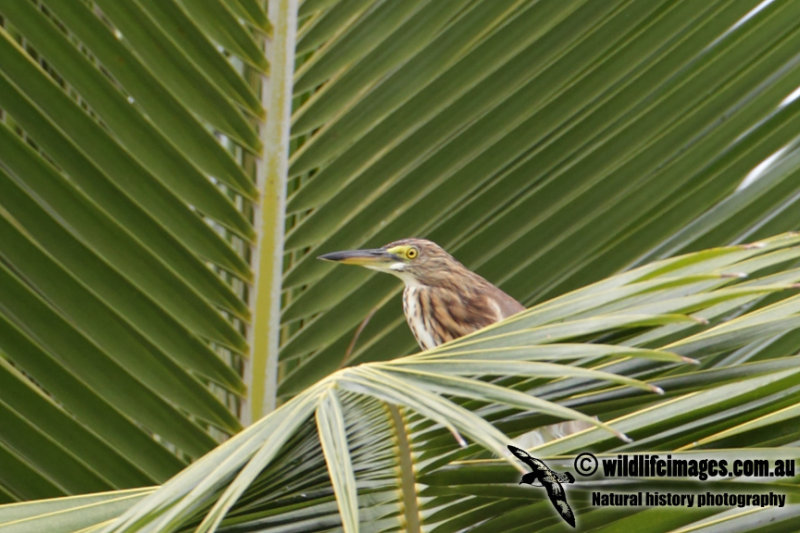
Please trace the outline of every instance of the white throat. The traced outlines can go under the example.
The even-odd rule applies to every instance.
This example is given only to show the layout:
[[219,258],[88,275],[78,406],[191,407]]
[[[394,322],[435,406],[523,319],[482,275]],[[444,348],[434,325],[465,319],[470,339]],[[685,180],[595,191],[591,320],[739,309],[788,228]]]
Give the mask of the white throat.
[[411,283],[406,283],[403,300],[403,309],[408,324],[414,336],[422,348],[426,350],[434,347],[438,344],[433,337],[432,333],[426,328],[422,318],[421,309],[418,308],[418,292],[424,287],[415,280]]

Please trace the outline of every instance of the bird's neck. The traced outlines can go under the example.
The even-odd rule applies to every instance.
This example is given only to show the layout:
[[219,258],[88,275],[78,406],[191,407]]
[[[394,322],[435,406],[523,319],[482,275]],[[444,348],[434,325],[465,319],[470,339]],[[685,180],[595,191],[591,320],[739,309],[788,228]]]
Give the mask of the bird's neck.
[[430,300],[425,293],[430,288],[416,283],[409,284],[407,283],[403,292],[403,311],[410,329],[413,335],[423,350],[431,349],[439,344],[443,341],[433,328],[431,318],[426,322],[425,318],[430,312]]

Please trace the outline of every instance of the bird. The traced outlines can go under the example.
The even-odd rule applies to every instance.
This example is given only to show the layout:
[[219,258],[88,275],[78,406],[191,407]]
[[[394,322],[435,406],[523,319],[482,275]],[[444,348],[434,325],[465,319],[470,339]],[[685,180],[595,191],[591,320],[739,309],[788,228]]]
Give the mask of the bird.
[[575,524],[575,516],[566,499],[566,493],[561,483],[572,483],[576,480],[569,471],[562,474],[554,472],[542,461],[533,457],[523,450],[508,444],[508,449],[519,459],[531,468],[531,472],[524,474],[519,484],[529,484],[534,485],[537,481],[544,487],[552,504],[563,519],[574,528]]
[[[363,267],[397,276],[404,282],[403,309],[408,326],[422,350],[430,350],[443,343],[456,339],[525,310],[521,303],[476,273],[471,271],[437,244],[429,240],[417,238],[407,238],[392,242],[380,248],[339,251],[320,255],[318,259]],[[590,423],[578,419],[548,425],[519,437],[519,444],[544,442],[591,427]]]
[[440,246],[429,240],[417,238],[408,238],[392,242],[380,248],[339,251],[321,255],[318,259],[365,267],[370,269],[395,275],[403,281],[403,311],[411,332],[423,350],[429,350],[441,344],[458,338],[525,310],[524,306],[515,299],[479,275],[468,269]]

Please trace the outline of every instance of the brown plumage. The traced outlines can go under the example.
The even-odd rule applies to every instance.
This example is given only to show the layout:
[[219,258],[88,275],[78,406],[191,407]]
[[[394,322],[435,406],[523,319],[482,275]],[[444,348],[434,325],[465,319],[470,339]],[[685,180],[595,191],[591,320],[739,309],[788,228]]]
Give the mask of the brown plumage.
[[344,251],[322,255],[321,259],[359,265],[395,275],[405,282],[403,297],[403,310],[411,330],[422,349],[429,349],[448,341],[462,336],[524,310],[523,305],[479,275],[469,270],[434,242],[423,239],[404,239],[390,243],[379,249]]

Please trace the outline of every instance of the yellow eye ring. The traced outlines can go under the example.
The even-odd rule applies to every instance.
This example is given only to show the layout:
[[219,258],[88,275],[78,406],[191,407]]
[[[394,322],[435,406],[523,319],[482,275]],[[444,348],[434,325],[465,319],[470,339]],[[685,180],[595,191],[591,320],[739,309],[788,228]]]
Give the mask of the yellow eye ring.
[[418,255],[418,251],[415,247],[411,247],[406,250],[405,255],[407,259],[413,259],[417,257]]

